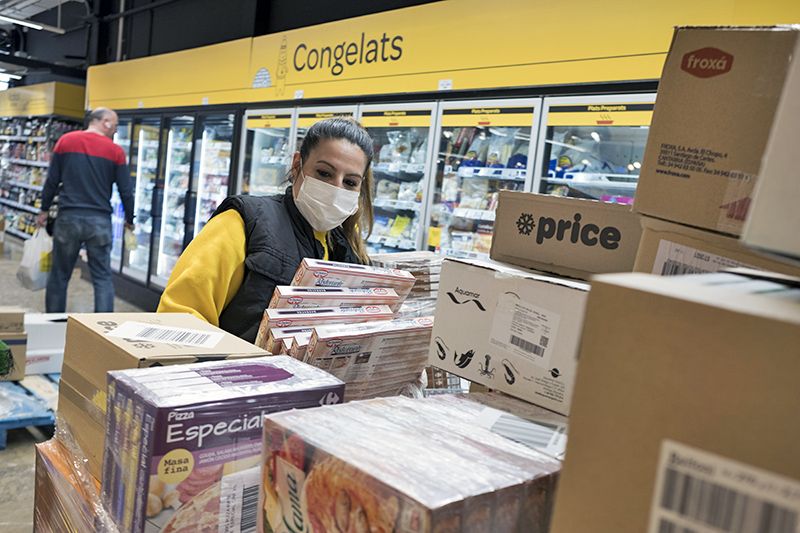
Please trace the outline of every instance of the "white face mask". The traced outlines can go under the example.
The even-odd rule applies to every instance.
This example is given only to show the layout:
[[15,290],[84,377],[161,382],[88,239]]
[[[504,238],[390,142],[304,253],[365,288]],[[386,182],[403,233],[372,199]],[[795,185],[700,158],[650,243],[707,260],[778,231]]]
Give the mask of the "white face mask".
[[295,203],[299,211],[316,231],[325,232],[337,227],[358,210],[359,192],[344,189],[306,175],[300,187]]

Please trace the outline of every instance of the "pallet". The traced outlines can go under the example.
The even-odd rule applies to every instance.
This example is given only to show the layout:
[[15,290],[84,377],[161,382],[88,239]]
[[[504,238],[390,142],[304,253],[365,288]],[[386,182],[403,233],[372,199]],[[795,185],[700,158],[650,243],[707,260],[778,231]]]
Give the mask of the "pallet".
[[7,442],[7,431],[34,426],[43,428],[51,433],[55,422],[55,412],[57,399],[58,383],[61,374],[49,374],[40,376],[28,376],[24,380],[16,382],[0,382],[0,450],[5,449]]

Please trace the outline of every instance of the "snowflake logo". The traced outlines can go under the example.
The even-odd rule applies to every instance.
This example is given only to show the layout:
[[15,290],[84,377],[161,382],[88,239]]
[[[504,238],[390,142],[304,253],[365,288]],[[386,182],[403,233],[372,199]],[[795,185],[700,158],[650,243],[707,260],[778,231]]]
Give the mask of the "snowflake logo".
[[535,225],[533,215],[529,213],[522,213],[516,223],[520,235],[530,235]]

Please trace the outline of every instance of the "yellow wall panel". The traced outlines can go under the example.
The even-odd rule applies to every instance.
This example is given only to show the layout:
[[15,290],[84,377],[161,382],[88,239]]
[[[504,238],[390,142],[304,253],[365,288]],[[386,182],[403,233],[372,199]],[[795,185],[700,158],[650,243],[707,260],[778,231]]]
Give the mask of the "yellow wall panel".
[[45,115],[56,114],[77,118],[83,118],[84,87],[60,82],[50,82],[34,85],[17,87],[0,92],[0,116],[4,117]]

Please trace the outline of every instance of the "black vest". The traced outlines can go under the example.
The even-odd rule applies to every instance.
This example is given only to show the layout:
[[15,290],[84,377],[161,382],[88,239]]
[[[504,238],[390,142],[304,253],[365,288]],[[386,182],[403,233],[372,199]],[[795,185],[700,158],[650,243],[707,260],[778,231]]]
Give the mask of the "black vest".
[[[323,259],[324,249],[314,236],[313,230],[294,204],[291,186],[284,195],[263,197],[237,196],[227,198],[217,209],[212,217],[230,209],[235,209],[243,219],[246,242],[245,273],[241,287],[218,318],[221,328],[249,342],[254,342],[263,313],[267,306],[277,285],[290,285],[294,275],[303,258]],[[361,263],[349,245],[342,229],[338,227],[329,232],[328,246],[329,260],[353,263]]]

